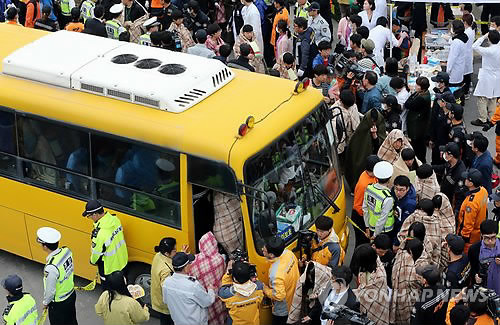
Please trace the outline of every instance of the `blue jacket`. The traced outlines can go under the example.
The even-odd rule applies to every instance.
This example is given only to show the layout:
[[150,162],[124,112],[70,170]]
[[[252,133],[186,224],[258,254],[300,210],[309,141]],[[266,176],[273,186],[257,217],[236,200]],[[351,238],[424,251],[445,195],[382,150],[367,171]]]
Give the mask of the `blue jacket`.
[[362,107],[360,113],[364,114],[370,110],[374,108],[380,111],[382,110],[381,102],[381,98],[382,96],[380,91],[375,85],[373,88],[369,90],[364,93],[363,98]]
[[7,7],[11,2],[10,0],[0,0],[0,22],[5,22],[6,20],[4,19],[6,19],[4,15],[5,11],[6,11]]
[[267,5],[264,0],[256,0],[254,3],[258,10],[260,14],[261,26],[263,26],[265,22],[266,16]]
[[[416,191],[413,185],[411,185],[407,193],[403,198],[398,200],[395,194],[394,189],[391,190],[391,193],[395,200],[395,207],[398,208],[400,215],[398,219],[396,219],[395,225],[396,233],[398,233],[403,223],[406,219],[411,214],[415,211],[417,202],[416,195]],[[399,246],[399,242],[396,237],[394,240],[394,245]]]
[[[51,15],[50,13],[49,19],[53,21],[57,21],[57,18],[54,13],[53,5],[53,1],[51,0],[40,0],[40,1],[42,5],[42,10],[45,6],[49,6],[47,7],[51,8]],[[63,26],[62,28],[64,28]]]
[[492,172],[492,168],[493,160],[489,151],[487,150],[482,154],[473,159],[471,168],[474,168],[480,171],[482,175],[482,185],[488,192],[488,194],[491,194],[492,190],[491,178]]
[[322,54],[317,54],[313,60],[312,66],[313,68],[318,65],[323,64],[324,64],[324,58],[320,55]]

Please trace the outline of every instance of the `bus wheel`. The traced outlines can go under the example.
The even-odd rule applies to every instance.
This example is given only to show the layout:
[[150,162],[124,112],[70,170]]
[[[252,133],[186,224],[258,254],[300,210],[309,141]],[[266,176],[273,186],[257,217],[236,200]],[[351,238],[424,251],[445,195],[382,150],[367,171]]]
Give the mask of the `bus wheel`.
[[151,307],[151,297],[150,293],[151,287],[151,266],[146,264],[140,263],[133,263],[129,268],[127,279],[129,284],[135,284],[139,285],[143,288],[145,292],[145,296],[139,299],[144,303],[150,307]]

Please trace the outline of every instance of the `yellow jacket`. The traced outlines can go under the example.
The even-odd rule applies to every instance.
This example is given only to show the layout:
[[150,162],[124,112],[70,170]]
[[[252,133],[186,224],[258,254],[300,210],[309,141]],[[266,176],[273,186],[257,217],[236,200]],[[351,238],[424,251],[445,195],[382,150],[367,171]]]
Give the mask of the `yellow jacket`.
[[167,305],[163,301],[162,289],[162,285],[165,279],[169,276],[173,274],[172,260],[168,257],[159,252],[153,258],[151,270],[151,297],[152,307],[154,310],[163,314],[170,314]]
[[262,282],[258,281],[255,282],[256,286],[255,291],[247,297],[235,291],[234,289],[231,275],[226,273],[223,278],[218,294],[221,299],[225,304],[230,316],[232,325],[260,325],[260,320],[259,316],[260,310],[260,305],[264,296]]
[[324,239],[319,242],[315,239],[313,240],[311,245],[312,253],[311,259],[314,261],[326,266],[332,267],[336,266],[341,265],[344,257],[343,251],[338,242],[338,239],[332,228],[331,234]]
[[109,295],[108,291],[104,291],[101,295],[95,307],[96,314],[104,319],[104,325],[132,325],[141,323],[149,320],[150,315],[147,307],[143,307],[134,299],[130,297],[121,295],[116,293],[116,295],[111,304],[111,311],[109,304]]
[[296,257],[290,250],[284,250],[280,257],[276,258],[273,262],[269,270],[269,284],[270,288],[265,287],[264,291],[265,295],[273,300],[273,315],[278,316],[287,316],[290,308],[295,291],[296,285],[300,275],[298,267],[298,262]]

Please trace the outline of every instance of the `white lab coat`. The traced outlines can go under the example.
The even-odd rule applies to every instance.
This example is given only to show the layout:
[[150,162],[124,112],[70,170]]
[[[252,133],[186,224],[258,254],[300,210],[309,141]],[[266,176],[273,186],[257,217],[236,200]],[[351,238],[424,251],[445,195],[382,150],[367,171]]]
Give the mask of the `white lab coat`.
[[450,48],[447,62],[447,66],[446,71],[450,77],[449,84],[462,83],[465,70],[465,63],[466,43],[459,39],[455,38],[450,41]]
[[479,71],[477,84],[474,92],[474,96],[481,96],[489,98],[496,98],[500,97],[500,43],[486,47],[482,47],[481,45],[488,35],[485,35],[476,40],[472,46],[473,50],[479,53],[482,57],[482,65]]
[[244,5],[241,11],[244,23],[252,26],[256,37],[256,41],[262,54],[264,52],[263,39],[260,14],[255,4],[252,3],[248,6]]
[[469,26],[466,30],[465,28],[465,33],[468,37],[468,40],[466,44],[466,48],[465,69],[464,74],[466,75],[472,73],[473,73],[473,53],[472,46],[474,42],[475,38],[475,34],[474,30],[470,27]]
[[384,65],[384,49],[387,42],[392,43],[393,46],[397,46],[398,41],[391,31],[387,28],[380,25],[378,25],[371,29],[368,37],[374,42],[375,46],[374,53],[376,62],[378,66],[383,67]]
[[386,0],[375,0],[375,10],[374,12],[377,17],[378,17],[382,16],[387,18],[388,13],[387,12],[387,4]]
[[370,21],[368,18],[367,12],[363,10],[357,14],[362,18],[362,26],[366,26],[369,30],[373,29],[376,25],[376,21],[379,16],[378,16],[376,11],[374,12],[373,13],[372,18]]

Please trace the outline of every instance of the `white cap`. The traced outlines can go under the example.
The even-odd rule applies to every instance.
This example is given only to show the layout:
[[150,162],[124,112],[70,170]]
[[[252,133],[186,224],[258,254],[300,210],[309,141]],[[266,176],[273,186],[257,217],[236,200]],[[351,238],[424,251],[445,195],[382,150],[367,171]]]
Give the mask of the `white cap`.
[[110,13],[115,14],[121,13],[124,9],[124,5],[121,3],[113,5],[110,9]]
[[175,170],[175,168],[174,164],[169,161],[169,160],[161,158],[158,158],[155,163],[158,168],[166,172],[170,172]]
[[42,227],[37,230],[37,241],[43,244],[43,243],[50,244],[54,244],[59,242],[61,238],[61,233],[57,230],[53,228],[49,227]]
[[389,162],[385,161],[381,161],[377,163],[376,163],[373,170],[374,176],[378,179],[390,179],[393,174],[393,167]]
[[155,16],[151,18],[150,18],[143,23],[143,27],[146,28],[155,26],[160,25],[160,22],[157,21],[157,17]]

